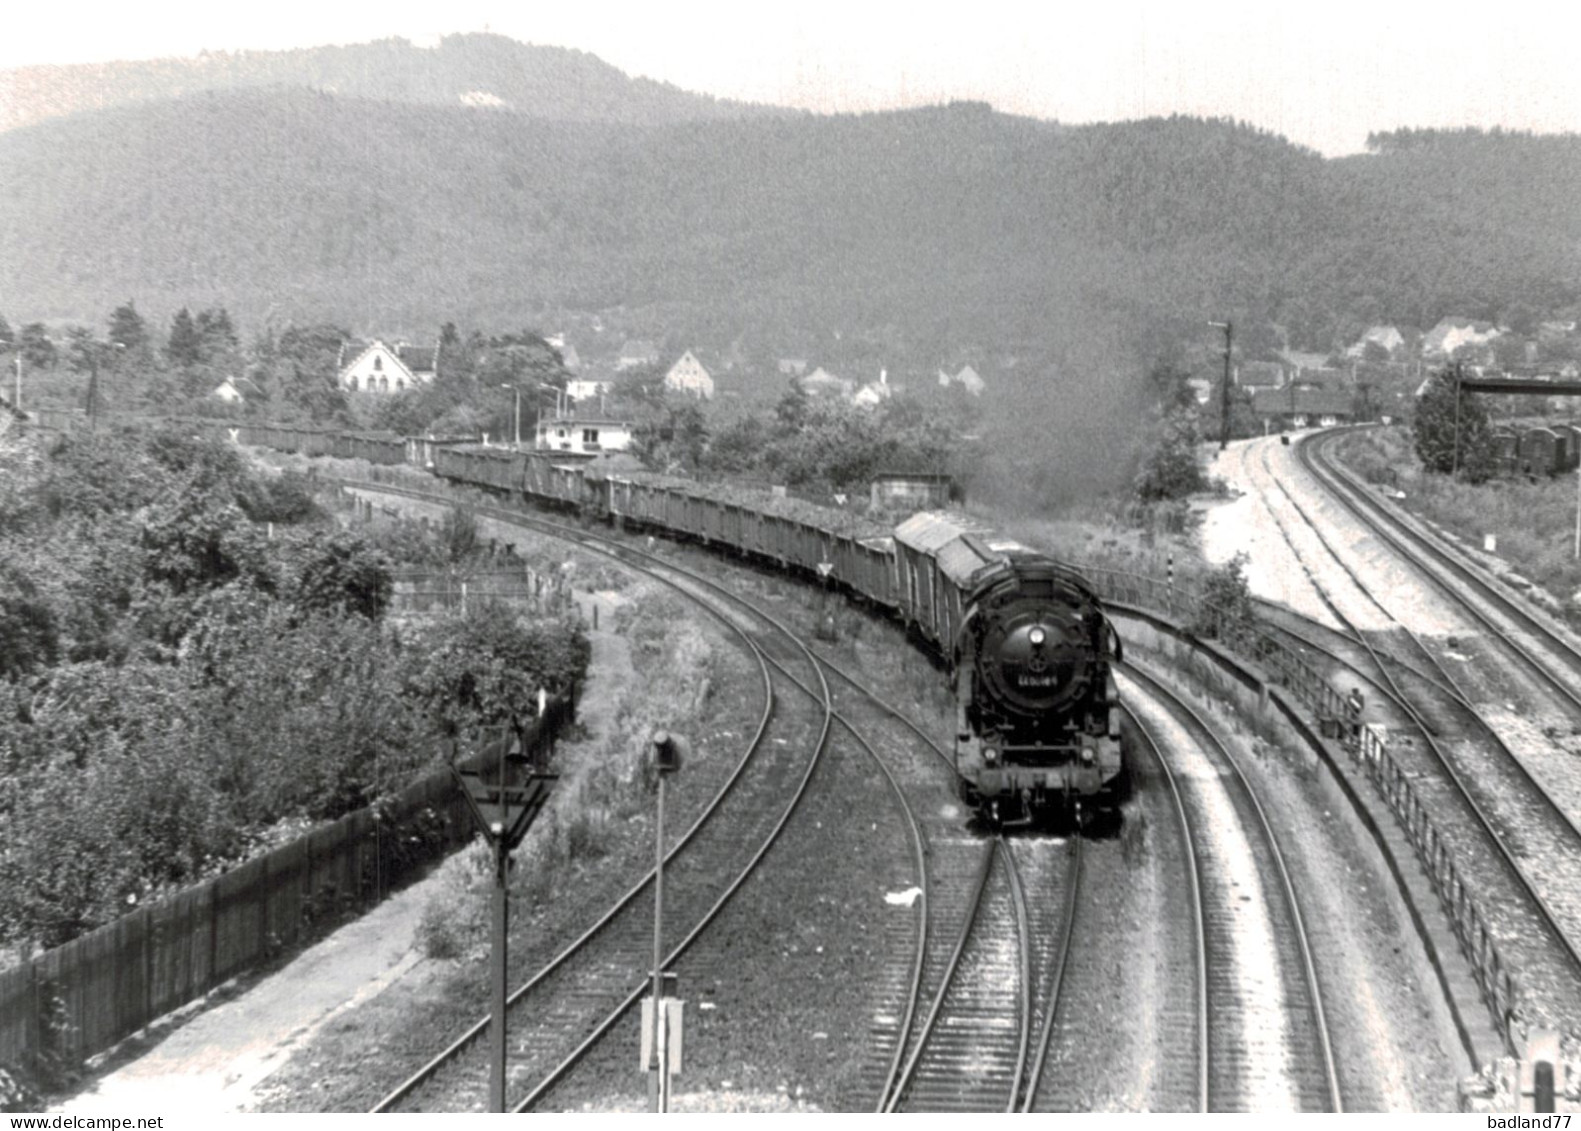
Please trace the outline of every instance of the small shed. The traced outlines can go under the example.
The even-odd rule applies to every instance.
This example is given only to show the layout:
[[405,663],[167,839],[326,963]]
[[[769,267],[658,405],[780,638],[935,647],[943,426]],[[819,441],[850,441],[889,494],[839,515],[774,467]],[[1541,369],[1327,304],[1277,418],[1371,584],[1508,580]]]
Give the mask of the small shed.
[[908,509],[919,510],[944,507],[949,504],[955,491],[953,478],[947,474],[915,472],[881,472],[876,474],[870,484],[870,501],[873,508],[895,510]]

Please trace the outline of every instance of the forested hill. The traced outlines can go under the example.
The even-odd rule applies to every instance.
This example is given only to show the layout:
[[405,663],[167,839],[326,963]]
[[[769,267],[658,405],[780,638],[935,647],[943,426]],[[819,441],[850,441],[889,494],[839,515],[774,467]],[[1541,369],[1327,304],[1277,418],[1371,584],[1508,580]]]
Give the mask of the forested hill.
[[623,309],[622,318],[716,344],[747,334],[780,344],[865,335],[879,356],[963,346],[1054,352],[1103,335],[1130,347],[1145,335],[1198,334],[1205,317],[1231,315],[1253,344],[1258,328],[1278,322],[1302,345],[1325,349],[1375,320],[1426,326],[1447,313],[1493,319],[1522,304],[1543,313],[1581,298],[1581,211],[1571,207],[1581,153],[1578,139],[1460,136],[1437,145],[1329,162],[1278,137],[1228,122],[1174,119],[1073,128],[998,114],[979,103],[863,116],[783,116],[646,126],[536,118],[459,107],[375,102],[309,91],[253,90],[130,105],[0,133],[0,291],[9,317],[100,319],[129,296],[158,319],[183,306],[225,305],[247,326],[265,316],[339,322],[366,330],[427,330],[443,319],[493,327],[532,323],[542,311]]
[[714,99],[648,79],[630,77],[593,55],[572,49],[524,44],[496,34],[449,35],[430,49],[397,38],[364,44],[269,52],[252,51],[208,53],[195,57],[63,66],[38,66],[0,72],[0,130],[75,113],[202,92],[264,87],[309,88],[382,101],[491,107],[542,117],[649,124],[791,111]]

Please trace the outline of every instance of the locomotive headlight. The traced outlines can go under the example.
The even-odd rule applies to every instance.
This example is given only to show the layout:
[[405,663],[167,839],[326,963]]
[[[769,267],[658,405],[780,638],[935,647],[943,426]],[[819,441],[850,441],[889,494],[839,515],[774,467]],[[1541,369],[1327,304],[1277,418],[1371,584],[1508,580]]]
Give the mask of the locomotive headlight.
[[1088,765],[1092,765],[1095,760],[1096,753],[1094,748],[1089,746],[1084,746],[1081,751],[1081,759],[1084,764]]
[[992,747],[985,747],[983,750],[983,756],[985,765],[992,766],[997,765],[999,758],[999,753],[997,749]]
[[1034,646],[1040,646],[1044,644],[1046,639],[1046,633],[1041,626],[1032,628],[1029,634],[1030,643]]

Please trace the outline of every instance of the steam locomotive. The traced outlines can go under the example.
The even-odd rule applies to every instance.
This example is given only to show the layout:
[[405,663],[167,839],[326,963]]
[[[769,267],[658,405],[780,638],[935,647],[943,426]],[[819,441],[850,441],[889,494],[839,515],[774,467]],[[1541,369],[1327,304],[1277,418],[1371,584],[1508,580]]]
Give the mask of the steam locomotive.
[[900,525],[894,538],[903,594],[901,612],[946,660],[954,683],[957,718],[954,748],[960,798],[993,824],[1023,823],[1051,813],[1084,817],[1116,806],[1126,783],[1118,697],[1111,666],[1121,660],[1121,646],[1096,594],[1079,572],[959,515],[920,513]]

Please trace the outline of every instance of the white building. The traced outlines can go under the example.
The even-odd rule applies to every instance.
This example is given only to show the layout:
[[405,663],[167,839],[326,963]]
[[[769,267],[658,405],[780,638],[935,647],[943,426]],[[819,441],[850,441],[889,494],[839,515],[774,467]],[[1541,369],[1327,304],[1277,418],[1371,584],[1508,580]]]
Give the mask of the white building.
[[[356,351],[350,345],[342,350],[342,366],[337,380],[340,386],[352,392],[367,392],[388,393],[398,392],[433,379],[435,363],[434,350],[412,350],[413,364],[403,359],[402,354],[408,352],[409,347],[391,347],[379,340],[375,340]],[[422,361],[415,360],[418,354],[422,355]]]
[[707,371],[688,349],[676,362],[665,375],[666,388],[698,396],[704,399],[711,399],[714,393],[714,381]]
[[605,418],[592,414],[581,415],[569,413],[538,421],[535,445],[536,449],[593,454],[626,450],[631,441],[631,425],[627,422]]
[[980,396],[985,386],[984,381],[970,365],[964,365],[957,375],[952,376],[941,369],[938,374],[938,380],[941,387],[947,387],[951,385],[959,385],[973,396]]
[[567,382],[566,393],[573,401],[588,401],[608,394],[611,382],[587,379],[574,379]]

